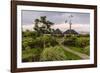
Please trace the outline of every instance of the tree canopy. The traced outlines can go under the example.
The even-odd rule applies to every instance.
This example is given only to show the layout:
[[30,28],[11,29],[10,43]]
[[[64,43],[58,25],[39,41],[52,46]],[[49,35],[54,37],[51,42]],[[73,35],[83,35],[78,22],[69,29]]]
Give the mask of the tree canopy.
[[40,35],[41,33],[43,34],[46,33],[44,34],[51,33],[52,29],[51,30],[51,25],[55,24],[54,23],[46,19],[48,18],[46,16],[42,16],[38,19],[35,19],[34,23],[35,21],[35,25],[34,30],[37,31]]

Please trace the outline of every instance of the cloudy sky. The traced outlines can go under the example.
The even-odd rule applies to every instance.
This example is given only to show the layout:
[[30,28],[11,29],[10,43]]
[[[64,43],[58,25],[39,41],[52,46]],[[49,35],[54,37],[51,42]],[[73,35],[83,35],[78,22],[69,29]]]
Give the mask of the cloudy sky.
[[88,13],[77,13],[73,12],[75,13],[69,12],[52,12],[48,11],[50,12],[46,11],[45,12],[43,11],[38,11],[26,10],[22,10],[22,14],[21,12],[22,16],[22,26],[23,30],[30,29],[28,30],[33,30],[34,24],[34,20],[40,17],[41,16],[45,16],[48,18],[46,19],[54,23],[55,23],[52,27],[52,28],[57,29],[58,28],[62,31],[64,32],[65,31],[68,29],[69,29],[69,24],[64,22],[67,20],[68,20],[70,15],[73,15],[72,21],[73,25],[72,23],[72,29],[76,30],[78,32],[89,32],[90,18],[90,14]]

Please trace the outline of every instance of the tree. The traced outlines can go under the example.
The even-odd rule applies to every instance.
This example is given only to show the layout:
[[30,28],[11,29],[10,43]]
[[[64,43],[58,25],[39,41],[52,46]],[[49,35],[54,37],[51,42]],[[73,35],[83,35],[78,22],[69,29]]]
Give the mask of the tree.
[[70,15],[69,17],[69,21],[67,20],[66,19],[65,23],[69,22],[69,26],[70,32],[71,35],[71,31],[72,19],[73,15]]
[[35,25],[34,30],[38,32],[39,33],[40,33],[39,26],[38,25],[40,21],[39,19],[35,19]]
[[51,27],[50,29],[51,25],[55,24],[45,18],[48,18],[45,16],[42,16],[38,19],[35,19],[35,25],[34,30],[38,32],[39,34],[43,33],[41,34],[51,33]]
[[[41,35],[42,34],[51,33],[51,29],[52,31],[51,27],[50,29],[51,25],[55,24],[45,18],[48,18],[45,16],[41,16],[40,19],[35,19],[35,27],[34,28],[36,32],[37,30],[37,33]],[[43,35],[44,43],[44,49],[45,47],[45,35]]]

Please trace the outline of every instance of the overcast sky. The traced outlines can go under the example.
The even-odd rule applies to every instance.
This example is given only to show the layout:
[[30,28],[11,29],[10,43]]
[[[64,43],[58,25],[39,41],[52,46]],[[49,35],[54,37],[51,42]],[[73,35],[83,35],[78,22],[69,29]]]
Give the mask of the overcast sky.
[[[40,11],[26,10],[22,10],[22,14],[21,12],[22,16],[22,24],[24,27],[22,28],[26,27],[24,28],[28,28],[32,26],[32,23],[34,28],[34,20],[40,17],[41,16],[45,16],[48,18],[46,19],[54,23],[55,23],[54,28],[58,28],[62,27],[60,26],[65,27],[64,24],[65,26],[65,21],[69,19],[67,18],[71,15],[73,15],[72,21],[73,25],[73,27],[77,27],[75,26],[81,25],[81,28],[82,27],[85,28],[83,27],[87,28],[84,30],[87,30],[89,32],[90,17],[90,14],[88,13],[77,13],[73,12],[75,13],[69,12],[56,12],[48,11],[50,12],[46,11]],[[64,31],[63,27],[62,30],[63,31]],[[67,23],[66,26],[68,26]],[[80,27],[80,32],[81,30],[81,29]],[[80,26],[78,28],[79,29]]]

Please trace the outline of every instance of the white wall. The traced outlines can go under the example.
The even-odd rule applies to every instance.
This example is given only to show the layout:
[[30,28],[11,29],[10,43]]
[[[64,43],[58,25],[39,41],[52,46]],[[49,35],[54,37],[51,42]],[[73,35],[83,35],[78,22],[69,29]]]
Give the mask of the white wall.
[[[10,73],[10,0],[0,0],[0,73]],[[58,73],[56,72],[61,73],[99,73],[100,71],[100,57],[98,57],[98,67],[96,68],[77,69],[62,70],[50,71],[35,72],[34,73]],[[98,13],[100,13],[99,3],[100,3],[99,0],[30,0],[33,1],[38,1],[51,2],[66,3],[81,4],[96,5],[98,5],[99,6],[98,9]],[[100,56],[100,45],[98,44],[98,56]],[[98,31],[100,31],[100,27],[99,23],[100,25],[100,20],[98,20]],[[99,44],[100,42],[100,38],[98,38],[98,42]],[[98,19],[100,18],[100,14],[98,14]],[[98,33],[98,37],[100,37],[100,33]],[[30,72],[32,73],[34,72]]]

